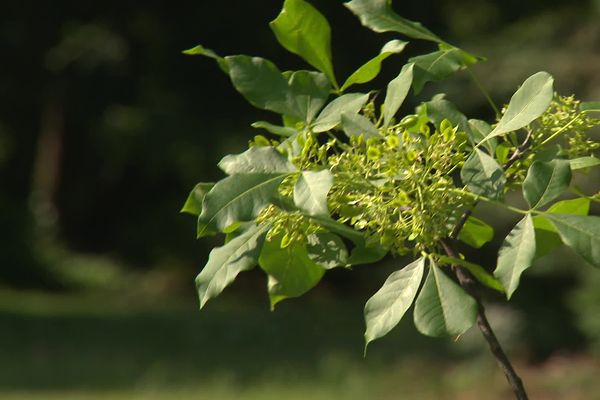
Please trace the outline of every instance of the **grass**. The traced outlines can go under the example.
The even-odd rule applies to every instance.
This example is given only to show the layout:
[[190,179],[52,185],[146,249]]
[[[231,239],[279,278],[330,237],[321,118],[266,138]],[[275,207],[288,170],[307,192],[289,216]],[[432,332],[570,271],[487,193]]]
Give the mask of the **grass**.
[[[359,301],[339,301],[312,296],[284,304],[274,313],[269,312],[266,304],[228,296],[198,312],[195,301],[143,303],[121,295],[25,293],[5,290],[0,292],[0,396],[2,400],[136,399],[162,400],[177,399],[245,400],[296,399],[324,400],[335,399],[506,399],[511,397],[503,378],[484,350],[476,331],[457,341],[430,339],[417,335],[409,319],[389,336],[371,345],[367,359],[362,357],[362,306]],[[552,359],[543,365],[518,365],[534,398],[550,399],[600,399],[599,363],[588,357]]]

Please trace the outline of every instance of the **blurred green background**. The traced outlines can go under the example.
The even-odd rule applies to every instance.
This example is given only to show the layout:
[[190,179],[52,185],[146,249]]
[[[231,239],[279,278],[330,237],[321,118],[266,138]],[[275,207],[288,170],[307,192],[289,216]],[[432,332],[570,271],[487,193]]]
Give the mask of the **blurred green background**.
[[[180,51],[201,43],[224,55],[241,53],[271,58],[282,70],[304,68],[301,60],[279,48],[267,25],[279,12],[281,1],[193,2],[73,1],[33,2],[4,2],[0,16],[0,393],[2,399],[354,399],[510,399],[509,389],[475,329],[456,340],[434,340],[417,335],[409,317],[391,335],[371,345],[368,357],[362,358],[362,305],[403,260],[386,260],[378,265],[328,273],[321,285],[304,297],[283,302],[274,313],[269,312],[265,278],[258,270],[246,273],[216,301],[199,313],[193,281],[218,239],[194,240],[194,218],[177,213],[195,182],[220,179],[216,163],[224,154],[242,152],[255,132],[249,123],[263,119],[275,121],[272,114],[251,108],[232,88],[227,78],[210,60],[183,56]],[[600,2],[596,0],[536,0],[532,1],[442,0],[427,2],[394,2],[399,14],[421,22],[450,42],[490,59],[474,69],[499,103],[505,102],[526,77],[542,69],[554,74],[559,93],[574,93],[583,100],[600,100]],[[519,291],[509,303],[490,297],[490,318],[535,399],[600,399],[600,273],[564,249],[558,254],[542,259],[526,273]],[[339,79],[346,76],[376,53],[393,35],[378,35],[365,29],[338,1],[316,0],[311,2],[329,18],[333,31],[333,57]],[[447,83],[430,85],[412,104],[443,91],[469,116],[489,119],[494,116],[466,74],[459,74]],[[489,267],[513,217],[493,210],[498,234],[477,260]],[[409,55],[434,49],[417,41],[400,57],[387,61],[376,86],[393,77]],[[595,191],[600,177],[597,170],[586,178]]]

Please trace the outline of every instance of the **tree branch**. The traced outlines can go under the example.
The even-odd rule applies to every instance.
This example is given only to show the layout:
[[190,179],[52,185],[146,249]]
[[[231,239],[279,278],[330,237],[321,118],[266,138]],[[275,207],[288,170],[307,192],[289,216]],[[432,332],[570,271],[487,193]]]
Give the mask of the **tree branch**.
[[[461,287],[475,299],[477,303],[477,325],[488,345],[498,364],[502,370],[514,393],[517,400],[529,400],[521,379],[516,372],[506,354],[500,344],[485,314],[485,309],[479,294],[475,289],[476,284],[468,273],[464,269],[457,265],[453,265],[452,269],[457,277]],[[448,256],[457,258],[457,254],[451,246],[444,241],[439,241]]]

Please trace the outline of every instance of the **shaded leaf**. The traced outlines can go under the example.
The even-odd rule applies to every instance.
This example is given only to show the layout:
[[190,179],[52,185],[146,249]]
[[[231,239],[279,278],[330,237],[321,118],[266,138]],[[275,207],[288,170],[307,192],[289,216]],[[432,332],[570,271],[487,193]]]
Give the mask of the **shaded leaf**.
[[545,215],[552,223],[558,232],[564,244],[572,248],[575,252],[592,265],[596,267],[600,267],[600,217],[594,216],[585,216],[547,213]]
[[325,269],[310,259],[307,251],[304,245],[294,243],[284,248],[281,248],[281,237],[277,237],[270,241],[265,241],[259,257],[259,265],[269,276],[269,285],[268,289],[272,308],[279,302],[287,298],[297,297],[305,293],[317,284],[321,279],[325,271]]
[[396,78],[389,82],[387,86],[386,95],[383,106],[384,122],[384,126],[388,126],[390,122],[395,115],[407,96],[408,92],[413,81],[413,72],[414,64],[406,64]]
[[300,177],[294,187],[294,202],[297,207],[308,215],[313,216],[328,216],[329,214],[327,203],[327,195],[333,183],[333,177],[329,169],[316,172],[310,171],[303,171]]
[[546,72],[538,72],[525,80],[521,87],[514,93],[504,114],[496,126],[484,140],[520,129],[539,117],[547,110],[553,97],[553,84],[554,80],[552,76]]
[[460,335],[469,329],[475,321],[477,310],[477,302],[457,284],[444,274],[433,262],[424,285],[415,302],[414,317],[414,322],[418,331],[425,335],[430,336]]
[[383,285],[367,302],[365,306],[364,313],[366,325],[365,338],[365,348],[372,341],[386,335],[392,329],[396,326],[413,302],[419,288],[422,278],[425,265],[424,257],[419,259],[406,266],[400,270],[392,273],[386,280]]
[[427,82],[432,81],[437,81],[445,79],[452,75],[456,72],[478,62],[476,58],[460,49],[452,47],[445,47],[437,51],[432,53],[410,58],[408,61],[415,64],[413,84],[415,93],[419,93]]
[[345,90],[353,84],[360,84],[369,82],[379,74],[382,62],[391,55],[400,53],[408,43],[400,40],[392,40],[384,45],[380,52],[381,53],[364,64],[348,77],[342,86],[341,91]]
[[[471,119],[467,121],[471,131],[466,131],[472,144],[475,145],[480,142],[489,135],[493,128],[486,122],[481,120],[475,119]],[[492,138],[487,140],[482,144],[487,149],[489,154],[495,154],[496,150],[497,142],[496,138]]]
[[312,71],[295,71],[290,75],[288,83],[290,91],[289,101],[292,109],[296,111],[303,121],[310,123],[325,104],[330,94],[331,87],[325,75]]
[[371,121],[367,118],[359,114],[355,114],[343,113],[341,118],[342,126],[344,133],[349,137],[362,135],[366,139],[379,136],[379,131]]
[[253,147],[240,154],[226,156],[218,163],[218,167],[228,175],[238,174],[259,173],[284,173],[297,171],[297,168],[283,155],[274,148],[269,146],[263,147]]
[[223,72],[229,75],[229,68],[224,58],[215,53],[213,50],[206,48],[202,45],[198,45],[190,49],[185,50],[182,52],[183,54],[196,56],[197,55],[208,57],[213,59],[217,61],[217,63]]
[[351,93],[340,96],[329,103],[319,114],[314,123],[312,131],[317,132],[324,132],[332,129],[338,126],[341,122],[342,114],[357,114],[368,100],[369,96],[368,94],[356,93]]
[[504,293],[504,288],[501,282],[489,273],[488,273],[486,269],[480,265],[462,259],[441,255],[437,255],[438,260],[443,263],[447,265],[458,265],[468,270],[475,279],[485,286],[494,290]]
[[494,233],[494,229],[490,225],[479,219],[472,216],[469,216],[459,234],[458,239],[467,244],[475,248],[479,248],[493,239]]
[[330,269],[347,265],[348,257],[348,252],[345,245],[340,237],[330,232],[318,232],[307,237],[307,244],[306,246],[309,258],[313,261],[326,269]]
[[507,298],[510,298],[519,285],[520,277],[523,272],[531,266],[536,253],[536,249],[535,232],[531,215],[527,214],[511,231],[504,241],[500,250],[496,268],[494,274],[502,283],[506,291]]
[[198,220],[199,227],[198,237],[213,233],[215,231],[222,232],[228,227],[235,223],[253,220],[264,207],[276,196],[278,187],[281,182],[288,174],[279,174],[257,173],[255,174],[238,174],[230,176],[216,183],[212,190],[206,194],[203,204],[203,209]]
[[215,297],[222,292],[225,287],[232,283],[239,273],[254,268],[257,263],[259,254],[266,234],[267,227],[259,227],[254,225],[243,233],[227,242],[224,246],[214,248],[211,252],[207,263],[195,280],[200,302],[201,309],[208,300]]
[[543,206],[558,197],[568,189],[571,179],[571,172],[568,160],[560,159],[556,159],[549,162],[534,161],[530,167],[523,183],[523,193],[526,200],[531,208],[537,208]]
[[397,32],[412,38],[432,41],[442,43],[441,39],[426,28],[421,23],[411,21],[400,16],[391,9],[391,0],[353,0],[345,4],[360,20],[363,25],[376,32],[386,32],[390,31]]
[[503,171],[499,164],[491,157],[479,149],[476,148],[465,162],[461,171],[461,179],[471,192],[496,200],[502,198],[506,181]]
[[275,125],[265,121],[256,121],[250,125],[254,128],[261,128],[266,130],[269,132],[280,136],[287,137],[294,136],[292,135],[297,134],[297,130],[293,128],[282,126]]
[[587,156],[569,160],[570,164],[571,170],[575,170],[593,167],[600,165],[600,158],[599,158],[592,156]]
[[270,26],[280,44],[289,51],[300,56],[310,64],[324,73],[333,84],[337,86],[333,70],[331,55],[331,33],[329,24],[325,17],[309,3],[303,0],[285,0],[282,10],[275,20],[270,22]]

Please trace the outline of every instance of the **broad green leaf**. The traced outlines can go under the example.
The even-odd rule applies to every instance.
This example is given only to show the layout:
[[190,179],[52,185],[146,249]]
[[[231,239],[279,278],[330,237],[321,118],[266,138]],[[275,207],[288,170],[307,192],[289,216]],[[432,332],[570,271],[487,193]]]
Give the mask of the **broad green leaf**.
[[198,221],[200,227],[198,237],[217,231],[222,232],[228,227],[235,223],[253,220],[264,207],[276,196],[278,187],[281,182],[288,174],[257,173],[253,174],[238,174],[230,176],[216,183],[212,190],[206,194],[203,203],[203,209]]
[[[535,230],[536,246],[536,259],[548,254],[562,244],[562,242],[556,230],[549,220],[542,215],[533,216],[533,222]],[[587,215],[589,212],[590,200],[586,198],[575,199],[560,201],[552,205],[546,212],[560,214]]]
[[468,188],[472,192],[486,197],[495,200],[502,198],[506,181],[503,171],[499,164],[491,157],[482,151],[476,148],[465,162],[461,171],[461,178],[463,182]]
[[362,135],[366,139],[380,136],[379,131],[371,121],[367,118],[362,115],[358,114],[343,113],[341,117],[342,127],[345,134],[349,137]]
[[365,338],[365,348],[372,341],[384,336],[399,323],[401,319],[413,302],[421,283],[425,264],[424,258],[420,258],[400,270],[392,273],[386,280],[383,285],[367,302],[365,306],[364,313],[366,325]]
[[265,121],[257,121],[253,123],[252,122],[251,126],[258,129],[261,128],[266,130],[271,133],[284,137],[288,137],[292,136],[297,133],[296,129],[288,127],[275,125]]
[[341,122],[341,118],[343,113],[353,114],[357,114],[362,108],[368,100],[370,94],[355,93],[351,93],[340,96],[329,103],[320,113],[314,122],[313,129],[314,132],[324,132],[332,129],[338,126]]
[[546,72],[538,72],[525,80],[522,86],[514,93],[504,114],[494,129],[488,135],[484,140],[488,140],[493,137],[517,130],[527,125],[542,115],[548,108],[553,97],[553,84],[554,80],[552,76]]
[[369,82],[375,78],[379,73],[381,69],[381,65],[384,60],[390,56],[402,52],[408,42],[397,40],[392,40],[384,45],[380,52],[381,53],[364,64],[348,77],[342,86],[341,91],[345,90],[353,84],[360,84]]
[[465,268],[467,270],[482,284],[490,288],[500,292],[504,294],[504,288],[501,282],[489,273],[481,266],[477,264],[461,259],[442,255],[438,255],[437,257],[439,261],[447,265],[458,265]]
[[411,21],[400,16],[391,9],[391,0],[353,0],[344,4],[360,19],[363,25],[376,32],[386,32],[390,31],[397,32],[412,38],[432,41],[442,43],[441,39],[426,28],[421,23]]
[[477,312],[477,302],[457,284],[443,273],[436,265],[432,263],[425,283],[415,302],[414,317],[414,322],[418,331],[425,335],[430,336],[460,335],[469,329],[475,321]]
[[330,94],[331,86],[324,74],[311,71],[296,71],[290,74],[288,83],[291,93],[289,99],[292,109],[297,110],[303,121],[310,123],[325,104]]
[[389,82],[387,86],[386,95],[383,106],[384,122],[384,126],[388,126],[391,121],[404,101],[407,95],[413,80],[413,72],[414,64],[406,64],[396,78]]
[[216,60],[221,70],[227,74],[229,74],[229,68],[224,58],[220,56],[210,49],[208,49],[201,45],[198,45],[190,49],[185,50],[182,52],[183,54],[196,56],[197,55],[204,56]]
[[190,193],[185,203],[180,212],[185,213],[191,214],[197,216],[202,212],[202,202],[205,196],[210,190],[214,185],[214,183],[198,183]]
[[581,111],[600,111],[600,102],[582,102],[579,107]]
[[304,245],[298,244],[292,244],[281,249],[281,237],[277,237],[270,241],[265,241],[259,257],[259,265],[269,276],[269,292],[272,309],[279,301],[293,297],[297,297],[305,293],[317,284],[321,279],[325,271],[325,269],[310,259],[307,251]]
[[293,73],[281,73],[273,63],[260,57],[250,57],[245,55],[225,56],[225,60],[229,68],[229,75],[236,90],[244,96],[249,103],[256,107],[292,117],[300,121],[310,122],[325,103],[329,95],[330,87],[324,75],[319,73],[308,71],[297,71]]
[[345,245],[340,237],[330,232],[323,232],[325,231],[312,234],[307,237],[307,244],[306,246],[309,258],[313,261],[326,269],[330,269],[342,266],[346,266],[348,261],[348,252]]
[[494,274],[502,283],[506,291],[507,298],[510,298],[519,285],[520,277],[523,272],[530,267],[534,259],[536,252],[535,232],[531,215],[527,214],[511,231],[504,241],[500,249],[496,268]]
[[534,161],[530,167],[523,183],[523,193],[526,200],[531,208],[537,208],[545,205],[559,196],[568,189],[571,179],[571,172],[568,160],[560,159],[556,159],[549,162]]
[[223,291],[237,276],[240,272],[252,269],[256,266],[266,232],[267,226],[259,227],[255,225],[243,233],[227,242],[224,246],[214,248],[211,252],[207,263],[195,280],[200,302],[201,309],[208,300],[215,297]]
[[[486,122],[481,120],[475,119],[471,119],[467,121],[470,129],[467,133],[471,142],[475,145],[480,142],[489,135],[493,128]],[[497,145],[497,141],[495,138],[491,138],[483,143],[483,146],[488,150],[489,154],[495,154]]]
[[484,244],[489,242],[493,239],[494,233],[494,229],[489,225],[483,221],[470,215],[459,233],[458,239],[467,244],[475,248],[481,248]]
[[599,158],[592,156],[587,156],[569,160],[570,164],[571,170],[575,170],[588,168],[593,167],[600,165],[600,158]]
[[415,64],[413,86],[416,94],[420,93],[426,83],[432,81],[439,81],[447,78],[460,70],[464,69],[477,62],[477,58],[474,57],[460,49],[452,47],[445,47],[440,50],[435,52],[410,58],[408,61]]
[[329,169],[316,172],[310,171],[303,171],[294,187],[294,203],[299,209],[311,216],[328,216],[329,214],[327,203],[327,195],[333,183],[333,177]]
[[547,213],[545,215],[552,223],[558,232],[564,244],[572,248],[580,256],[595,267],[600,267],[600,217],[594,216],[585,216]]
[[269,146],[263,147],[253,147],[240,154],[234,155],[226,155],[218,164],[219,168],[228,175],[256,173],[284,173],[297,171],[297,168],[283,155],[274,148]]
[[331,52],[331,33],[329,24],[325,17],[305,0],[285,0],[282,10],[276,19],[270,22],[270,26],[280,44],[289,51],[300,56],[310,64],[325,74],[334,86],[338,87],[333,70]]

